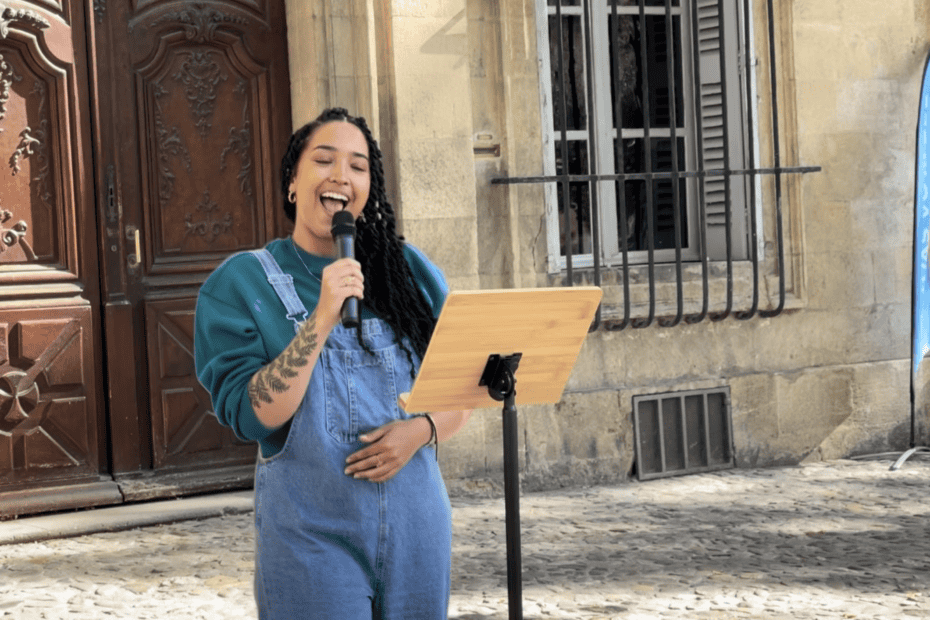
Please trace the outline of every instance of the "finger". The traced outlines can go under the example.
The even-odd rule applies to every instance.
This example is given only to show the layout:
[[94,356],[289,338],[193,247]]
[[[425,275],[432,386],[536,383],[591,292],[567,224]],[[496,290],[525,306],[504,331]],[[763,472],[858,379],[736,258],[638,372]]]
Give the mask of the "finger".
[[355,279],[363,280],[364,277],[361,266],[358,262],[346,260],[333,263],[324,270],[324,275],[331,276],[337,280],[340,280],[346,276],[350,276]]
[[338,273],[341,278],[347,277],[356,282],[363,284],[364,282],[364,275],[362,269],[361,264],[356,261],[351,261],[340,266]]
[[345,276],[340,283],[340,292],[344,294],[347,297],[355,297],[362,298],[364,295],[364,286],[360,281],[349,276]]
[[347,475],[355,477],[380,467],[383,460],[376,456],[369,456],[354,462],[346,466],[344,472]]
[[359,436],[359,440],[366,443],[372,443],[377,441],[384,437],[387,433],[390,427],[384,426],[376,429]]
[[359,280],[364,281],[364,276],[359,262],[348,259],[344,259],[333,263],[324,268],[322,276],[324,280],[336,281],[337,282],[348,276]]
[[364,480],[375,483],[385,482],[393,477],[399,472],[400,468],[393,465],[383,465],[382,467],[365,471],[360,473],[355,476],[355,479]]
[[375,477],[367,478],[367,481],[374,483],[382,483],[387,481],[394,477],[397,473],[397,470],[391,470],[381,475]]
[[393,476],[397,465],[385,459],[381,455],[377,455],[364,460],[353,467],[361,467],[350,475],[356,479],[367,480],[376,482],[388,479]]
[[361,274],[359,265],[356,261],[340,262],[341,264],[334,263],[325,268],[322,275],[320,306],[325,309],[327,316],[338,316],[346,298],[352,297],[364,299],[364,279]]
[[330,264],[335,268],[339,268],[347,266],[361,270],[361,263],[355,259],[346,257],[348,258],[339,259]]
[[360,271],[348,268],[334,270],[324,274],[323,279],[329,289],[337,297],[347,297],[354,296],[361,297],[364,292],[364,278]]
[[346,465],[357,463],[369,458],[375,454],[376,448],[369,446],[358,451],[350,455],[346,460]]
[[[395,461],[396,457],[391,450],[385,451],[381,445],[371,445],[352,454],[346,459],[346,463],[345,474],[350,475],[356,472],[376,468],[388,463]],[[385,434],[382,430],[372,431],[372,434],[378,434],[379,438]]]

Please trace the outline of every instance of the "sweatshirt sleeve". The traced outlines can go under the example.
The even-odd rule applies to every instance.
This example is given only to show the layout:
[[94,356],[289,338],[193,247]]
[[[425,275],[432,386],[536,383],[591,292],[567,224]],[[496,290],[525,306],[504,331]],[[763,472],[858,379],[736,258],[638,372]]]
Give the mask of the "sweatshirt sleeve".
[[426,299],[430,303],[434,317],[438,318],[449,290],[448,284],[442,271],[426,257],[424,253],[410,243],[404,243],[404,253],[415,279]]
[[197,377],[210,394],[217,418],[224,425],[231,427],[239,438],[246,440],[263,440],[276,431],[265,426],[258,420],[248,396],[248,382],[259,369],[270,361],[260,332],[246,303],[235,303],[234,287],[226,286],[227,294],[222,301],[212,293],[216,286],[208,286],[209,282],[202,289],[198,297],[195,318],[194,353]]

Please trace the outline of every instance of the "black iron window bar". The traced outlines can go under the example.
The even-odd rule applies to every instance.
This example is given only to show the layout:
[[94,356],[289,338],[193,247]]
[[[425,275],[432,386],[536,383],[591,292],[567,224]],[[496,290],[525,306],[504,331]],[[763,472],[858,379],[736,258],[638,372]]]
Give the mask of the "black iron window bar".
[[[626,217],[620,217],[620,245],[622,260],[624,311],[623,318],[603,322],[605,329],[619,331],[627,327],[644,328],[656,323],[662,327],[699,323],[706,319],[719,321],[731,316],[745,321],[756,316],[773,317],[783,313],[786,299],[784,238],[782,204],[782,175],[820,172],[821,166],[781,166],[773,0],[767,0],[768,54],[772,123],[773,167],[753,167],[753,105],[747,106],[748,150],[749,168],[729,169],[728,123],[722,125],[723,169],[704,170],[703,149],[698,148],[698,171],[680,170],[676,145],[676,122],[670,122],[671,172],[652,172],[651,156],[644,157],[645,171],[637,173],[597,174],[597,157],[588,156],[591,174],[570,174],[568,163],[567,79],[563,64],[563,49],[558,51],[558,74],[561,80],[561,125],[559,143],[563,172],[557,175],[494,178],[491,184],[523,184],[556,183],[561,185],[564,217],[565,281],[570,287],[573,282],[571,231],[570,182],[620,182],[642,180],[651,185],[657,180],[672,179],[674,221],[677,312],[674,317],[656,317],[655,241],[652,229],[655,209],[652,190],[646,192],[647,254],[649,309],[646,318],[631,318],[629,245]],[[759,263],[755,188],[750,191],[749,222],[753,288],[750,308],[743,310],[734,310],[734,279],[731,231],[732,219],[730,177],[736,175],[773,175],[775,188],[775,232],[780,300],[774,309],[759,309]],[[702,311],[685,315],[679,185],[678,179],[698,178],[698,228],[703,291]],[[704,181],[707,177],[724,177],[726,268],[726,307],[720,312],[709,312],[709,260],[706,240],[707,222]],[[597,192],[589,191],[594,285],[601,286],[601,274]],[[582,0],[585,35],[585,69],[589,85],[593,70],[592,38],[590,31],[590,0]],[[725,62],[728,42],[722,35],[719,48],[722,117],[728,118]],[[743,0],[744,67],[752,67],[749,0]],[[692,71],[695,93],[701,92],[699,36],[692,36]],[[646,37],[640,36],[640,53],[643,84],[649,84]],[[555,0],[558,45],[564,45],[561,0]],[[672,43],[672,2],[665,0],[666,39]],[[618,139],[614,141],[615,162],[623,162],[623,142],[618,125]],[[613,36],[619,36],[618,0],[613,0],[612,11]],[[645,0],[639,0],[639,25],[641,33],[646,31]],[[669,90],[676,93],[675,74],[672,62],[667,62]],[[649,88],[643,88],[643,116],[648,118],[650,111]],[[703,141],[703,119],[697,114],[696,137],[699,146]],[[616,119],[622,119],[622,97],[616,96],[614,102]],[[717,0],[717,8],[722,32],[725,18],[723,0]],[[698,2],[691,0],[692,24],[698,25]],[[752,80],[746,79],[746,101],[752,101]],[[644,143],[650,144],[650,122],[644,122]],[[600,307],[590,330],[597,330],[602,324]],[[625,192],[618,193],[621,214],[626,212]],[[592,110],[593,88],[587,88],[588,110]],[[613,69],[615,83],[619,83],[619,62],[614,62]],[[670,116],[676,118],[675,99],[672,95]]]

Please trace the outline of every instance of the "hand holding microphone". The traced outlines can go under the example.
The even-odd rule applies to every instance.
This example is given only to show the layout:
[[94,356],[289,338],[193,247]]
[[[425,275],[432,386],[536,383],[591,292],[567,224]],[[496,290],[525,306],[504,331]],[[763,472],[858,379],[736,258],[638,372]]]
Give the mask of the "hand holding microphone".
[[[347,210],[337,211],[333,216],[331,231],[336,249],[337,259],[348,258],[355,259],[354,247],[356,230],[353,215]],[[341,311],[341,319],[344,327],[355,327],[359,324],[360,316],[359,299],[353,296],[345,299]]]

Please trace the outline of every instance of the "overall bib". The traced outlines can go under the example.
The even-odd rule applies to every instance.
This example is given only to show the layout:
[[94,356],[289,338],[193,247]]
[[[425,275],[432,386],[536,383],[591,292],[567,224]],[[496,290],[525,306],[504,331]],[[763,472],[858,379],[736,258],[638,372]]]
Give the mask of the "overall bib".
[[[410,417],[396,406],[398,394],[411,389],[410,365],[388,325],[379,319],[362,320],[363,338],[375,354],[366,353],[358,344],[355,330],[336,325],[322,349],[301,406],[292,419],[284,449],[270,458],[258,458],[255,487],[256,557],[255,595],[261,620],[338,619],[431,620],[447,618],[451,573],[451,508],[432,446],[418,450],[394,478],[378,484],[345,476],[346,457],[365,446],[357,437],[392,421]],[[255,252],[296,327],[307,312],[295,293],[290,275],[283,274],[269,253]]]

